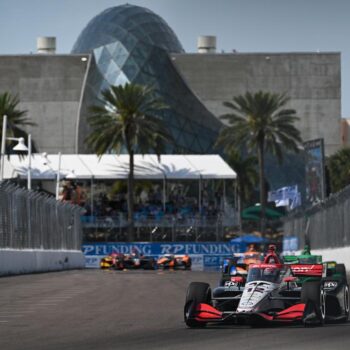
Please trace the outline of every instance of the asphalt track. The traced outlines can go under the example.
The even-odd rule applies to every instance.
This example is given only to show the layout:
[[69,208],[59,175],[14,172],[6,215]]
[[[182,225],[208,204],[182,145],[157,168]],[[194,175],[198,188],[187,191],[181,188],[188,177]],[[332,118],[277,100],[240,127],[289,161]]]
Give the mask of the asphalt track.
[[207,281],[213,285],[217,284],[218,274],[186,271],[121,271],[79,270],[62,272],[0,278],[0,350],[70,350],[155,349],[192,349],[261,349],[301,349],[350,349],[350,323],[334,325],[327,325],[321,328],[304,328],[300,326],[264,328],[251,328],[247,326],[208,327],[204,329],[187,329],[183,321],[183,306],[186,288],[190,281]]

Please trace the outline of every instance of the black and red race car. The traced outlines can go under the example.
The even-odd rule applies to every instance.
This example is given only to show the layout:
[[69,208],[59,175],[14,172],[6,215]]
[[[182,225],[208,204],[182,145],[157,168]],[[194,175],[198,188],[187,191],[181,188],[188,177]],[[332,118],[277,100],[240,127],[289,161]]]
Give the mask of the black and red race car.
[[117,270],[132,269],[145,269],[154,270],[157,266],[156,261],[153,257],[147,256],[142,255],[136,252],[132,252],[131,254],[127,254],[113,253],[101,259],[100,263],[100,267],[103,269],[109,268],[113,268]]
[[[209,283],[193,282],[188,286],[184,310],[184,317],[187,327],[202,327],[209,323],[224,324],[231,323],[256,325],[270,323],[302,323],[306,326],[313,325],[322,325],[326,322],[347,321],[349,316],[349,287],[345,276],[326,275],[326,268],[321,264],[303,266],[299,264],[298,266],[285,265],[278,262],[270,261],[266,257],[263,263],[250,265],[248,275],[244,285],[241,277],[234,278],[226,282],[224,286],[220,286],[211,291]],[[300,275],[304,279],[301,287],[297,282]]]

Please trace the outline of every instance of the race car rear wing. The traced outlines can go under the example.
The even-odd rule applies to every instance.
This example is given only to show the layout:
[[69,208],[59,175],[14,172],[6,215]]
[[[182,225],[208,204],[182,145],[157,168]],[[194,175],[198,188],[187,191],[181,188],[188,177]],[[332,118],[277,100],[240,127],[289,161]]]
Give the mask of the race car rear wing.
[[292,264],[290,265],[293,275],[297,277],[320,277],[320,279],[323,275],[324,268],[323,264]]

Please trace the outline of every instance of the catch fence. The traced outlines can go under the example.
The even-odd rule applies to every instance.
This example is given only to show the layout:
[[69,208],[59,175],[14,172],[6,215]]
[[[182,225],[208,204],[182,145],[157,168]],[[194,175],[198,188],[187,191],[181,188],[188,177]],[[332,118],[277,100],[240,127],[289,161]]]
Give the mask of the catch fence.
[[37,192],[27,190],[6,182],[0,182],[0,249],[6,248],[11,249],[33,249],[56,250],[80,250],[82,241],[82,231],[80,219],[81,212],[81,208],[70,204],[56,201],[54,197]]
[[[170,242],[187,241],[221,241],[225,239],[225,235],[237,228],[237,221],[234,215],[230,217],[221,215],[199,217],[196,215],[191,215],[184,217],[168,214],[159,218],[149,217],[145,217],[141,219],[135,219],[134,225],[135,227],[135,240],[141,242],[147,241],[152,242],[159,242],[166,241]],[[83,238],[84,242],[90,242],[99,241],[110,242],[118,241],[122,242],[128,240],[128,225],[126,216],[121,215],[117,217],[96,217],[82,216],[83,232]]]
[[313,249],[334,248],[339,247],[350,246],[350,186],[347,186],[344,190],[332,195],[324,201],[307,209],[298,209],[285,218],[284,225],[284,231],[286,236],[291,235],[296,235],[299,239],[299,249],[308,241]]

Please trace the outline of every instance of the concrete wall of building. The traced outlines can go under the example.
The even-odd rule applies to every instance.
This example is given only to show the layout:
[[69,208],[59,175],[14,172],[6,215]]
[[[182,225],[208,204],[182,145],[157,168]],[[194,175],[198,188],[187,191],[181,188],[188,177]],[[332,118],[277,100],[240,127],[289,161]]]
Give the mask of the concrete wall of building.
[[7,91],[19,95],[20,103],[19,108],[28,111],[27,116],[37,126],[24,128],[32,134],[32,138],[40,152],[55,153],[59,151],[66,153],[75,153],[76,126],[78,118],[81,97],[84,85],[84,79],[87,69],[87,61],[81,59],[89,55],[41,55],[0,56],[0,94]]
[[233,96],[243,94],[247,91],[254,92],[260,90],[282,93],[287,93],[290,99],[289,107],[296,109],[300,120],[296,126],[301,130],[304,141],[324,137],[326,154],[328,155],[339,149],[341,142],[341,88],[340,53],[253,53],[249,54],[233,53],[231,54],[171,54],[172,60],[190,87],[213,114],[219,116],[230,111],[222,105],[224,101],[230,101]]

